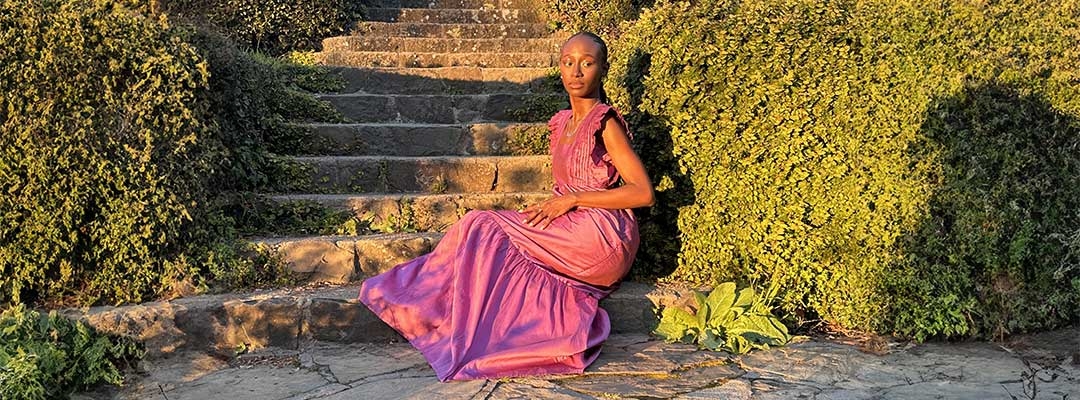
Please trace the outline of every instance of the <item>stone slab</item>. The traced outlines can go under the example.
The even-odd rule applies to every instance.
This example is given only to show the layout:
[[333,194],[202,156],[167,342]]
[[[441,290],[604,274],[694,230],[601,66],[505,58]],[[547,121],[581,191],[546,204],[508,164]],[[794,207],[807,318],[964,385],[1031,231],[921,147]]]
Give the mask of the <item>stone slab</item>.
[[534,38],[553,37],[564,41],[567,34],[557,33],[552,33],[547,24],[539,23],[514,23],[482,24],[464,23],[456,24],[385,22],[362,21],[357,23],[352,31],[355,35],[364,36],[389,37],[429,37],[462,38]]
[[324,157],[293,157],[296,161],[308,167],[310,177],[307,185],[315,187],[315,192],[328,193],[493,193],[549,191],[552,186],[550,157],[546,156],[405,157],[357,156],[328,156]]
[[[880,399],[941,398],[945,399],[1072,398],[1080,395],[1080,367],[1068,359],[1052,358],[1061,364],[1034,365],[1041,371],[1053,370],[1055,377],[1035,382],[1036,393],[1023,391],[1023,384],[1030,381],[1015,365],[1025,365],[1023,355],[993,343],[939,343],[899,346],[880,354],[865,353],[853,345],[817,338],[780,348],[737,356],[721,352],[702,351],[686,345],[664,343],[640,334],[611,336],[604,346],[599,360],[583,374],[440,383],[418,352],[405,343],[354,343],[308,342],[296,350],[265,349],[225,361],[218,357],[182,355],[143,363],[144,373],[131,376],[127,386],[76,394],[77,399],[160,398],[163,391],[169,399],[224,395],[231,400],[268,399],[388,399],[392,398],[493,399],[545,398],[560,399],[624,398],[657,399]],[[1058,331],[1078,336],[1080,326]],[[1029,350],[1048,349],[1035,343]]]
[[[270,347],[298,350],[309,340],[340,343],[399,343],[403,341],[399,334],[381,321],[356,300],[360,285],[354,283],[346,286],[281,289],[242,294],[204,295],[173,300],[120,307],[96,307],[85,310],[73,309],[63,311],[68,317],[85,321],[99,330],[140,340],[145,344],[149,360],[168,358],[185,351],[206,351],[215,354],[229,354],[236,349],[256,349]],[[643,335],[649,331],[636,331],[637,336],[623,336],[625,343],[615,340],[609,343],[610,354],[632,353],[641,355],[632,362],[656,360],[660,349],[667,353],[663,357],[684,364],[711,361],[688,347],[663,347]],[[627,308],[650,309],[655,305],[643,294],[650,291],[651,285],[627,282],[616,293],[624,292],[625,299],[619,300]],[[624,314],[610,305],[615,295],[601,301],[601,306],[609,310],[613,327],[632,326],[621,322]],[[595,364],[598,374],[626,367],[614,364],[607,357]],[[629,304],[632,297],[637,299],[636,307]]]
[[328,94],[317,96],[333,105],[345,118],[358,123],[391,123],[469,124],[491,122],[542,122],[540,121],[518,121],[519,117],[513,115],[515,111],[521,109],[531,102],[543,102],[548,103],[565,102],[565,95],[559,94],[510,93],[496,94],[457,95],[447,94],[414,95],[406,94],[357,94]]
[[553,38],[449,38],[403,37],[356,36],[340,36],[323,40],[323,51],[328,52],[352,51],[389,52],[444,53],[500,53],[507,49],[529,49],[536,52],[557,53],[563,41]]
[[[321,139],[310,149],[310,153],[325,156],[463,156],[538,155],[546,154],[548,129],[546,124],[531,123],[501,123],[449,124],[370,123],[366,124],[313,124],[305,126],[312,134]],[[544,153],[540,153],[516,143],[536,140],[541,137]]]
[[255,243],[281,258],[289,269],[297,273],[303,281],[310,283],[344,284],[383,272],[396,265],[431,251],[441,237],[440,233],[411,233],[356,236],[325,236],[303,237],[263,238],[250,239]]
[[554,68],[487,68],[472,66],[453,67],[423,68],[364,68],[332,67],[331,72],[336,73],[344,79],[346,86],[337,93],[400,94],[474,94],[497,93],[561,93],[562,86],[553,74]]
[[499,68],[524,67],[556,67],[558,63],[558,55],[554,53],[524,52],[478,53],[414,53],[345,51],[315,53],[315,58],[320,64],[332,66],[364,68],[383,67],[407,67],[411,68],[424,67],[453,67],[457,66]]
[[377,8],[422,8],[443,9],[447,8],[454,9],[480,9],[503,8],[529,8],[534,6],[533,2],[526,0],[362,0],[360,3],[366,7]]
[[455,23],[539,23],[544,22],[537,12],[527,9],[440,9],[418,8],[366,8],[365,13],[365,20],[371,21],[394,22],[407,22],[442,23],[450,24]]
[[369,221],[374,225],[405,224],[416,230],[424,232],[442,232],[470,210],[517,210],[528,205],[540,202],[552,196],[547,192],[517,192],[513,193],[483,193],[424,195],[393,194],[381,195],[289,195],[273,196],[272,200],[284,203],[300,201],[317,203],[327,208],[351,212],[358,218]]

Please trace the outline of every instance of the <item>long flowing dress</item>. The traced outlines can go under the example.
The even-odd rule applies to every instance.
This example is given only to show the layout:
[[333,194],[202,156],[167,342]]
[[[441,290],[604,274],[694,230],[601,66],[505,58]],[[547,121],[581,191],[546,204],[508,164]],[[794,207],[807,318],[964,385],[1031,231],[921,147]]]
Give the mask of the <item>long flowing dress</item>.
[[[358,299],[402,335],[425,356],[441,381],[535,375],[580,373],[598,357],[600,346],[610,333],[610,318],[597,302],[615,289],[630,267],[639,243],[637,223],[631,211],[579,207],[555,219],[546,229],[525,225],[523,214],[513,210],[470,211],[449,229],[433,251],[364,281]],[[619,177],[599,133],[606,118],[614,118],[627,127],[621,115],[608,105],[600,104],[592,109],[569,138],[563,132],[571,114],[570,110],[559,111],[549,122],[555,195],[571,192],[604,190],[617,184]]]

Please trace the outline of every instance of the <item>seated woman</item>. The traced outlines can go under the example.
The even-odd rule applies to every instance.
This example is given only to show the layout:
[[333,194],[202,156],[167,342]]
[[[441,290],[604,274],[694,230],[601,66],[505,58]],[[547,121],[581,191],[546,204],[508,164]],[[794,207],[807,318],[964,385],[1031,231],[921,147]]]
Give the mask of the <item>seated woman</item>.
[[401,334],[425,356],[441,381],[535,375],[580,373],[598,357],[600,346],[610,333],[610,321],[597,302],[615,289],[632,264],[639,242],[637,223],[630,209],[654,204],[654,191],[641,161],[632,149],[626,121],[607,103],[601,81],[608,69],[606,44],[597,35],[579,32],[561,46],[560,71],[562,82],[569,96],[571,109],[558,112],[549,122],[554,188],[552,198],[521,210],[471,211],[449,229],[433,251],[364,281],[358,298],[372,311]]

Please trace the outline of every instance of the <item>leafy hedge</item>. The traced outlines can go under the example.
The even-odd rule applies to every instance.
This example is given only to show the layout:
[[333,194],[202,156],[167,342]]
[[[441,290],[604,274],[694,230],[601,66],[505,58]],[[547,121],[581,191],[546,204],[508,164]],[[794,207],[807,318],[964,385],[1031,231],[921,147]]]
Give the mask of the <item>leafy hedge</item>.
[[70,320],[54,312],[44,315],[17,305],[0,313],[0,398],[12,400],[21,399],[54,399],[67,398],[71,393],[89,388],[100,383],[121,384],[123,380],[120,370],[136,358],[141,357],[142,350],[131,340],[104,336],[83,323]]
[[141,294],[157,291],[164,281],[184,273],[170,256],[182,252],[181,237],[200,196],[199,177],[211,168],[203,139],[207,126],[199,117],[206,112],[205,104],[196,100],[208,82],[207,66],[194,48],[180,39],[166,22],[147,19],[107,1],[7,1],[0,4],[0,92],[0,194],[0,296],[15,303],[76,293],[92,298],[138,301]]
[[[1080,128],[1080,53],[1074,52],[1080,7],[1027,0],[1005,4],[923,0],[822,2],[805,0],[663,2],[624,28],[622,39],[613,45],[609,92],[617,105],[635,115],[639,141],[659,152],[642,151],[660,188],[661,207],[643,223],[643,253],[648,259],[651,249],[680,248],[678,266],[671,278],[702,283],[735,281],[780,284],[782,310],[844,327],[895,333],[916,338],[995,335],[1057,326],[1080,316]],[[674,241],[662,218],[676,213],[680,236]]]
[[541,10],[548,15],[550,20],[560,29],[571,32],[588,31],[605,35],[617,34],[621,22],[635,19],[643,8],[653,4],[654,0],[613,0],[605,1],[583,0],[543,0],[540,5]]
[[322,0],[300,1],[274,0],[164,0],[158,1],[130,0],[145,4],[153,12],[166,14],[175,19],[213,25],[235,42],[248,49],[275,55],[294,50],[313,50],[319,47],[322,39],[347,32],[348,25],[360,17],[362,9],[359,0]]
[[240,242],[235,219],[246,205],[244,193],[287,184],[288,176],[299,176],[296,166],[273,154],[303,142],[309,133],[286,124],[290,121],[333,121],[341,118],[328,106],[301,91],[338,85],[317,68],[295,66],[245,52],[219,34],[190,26],[174,27],[163,18],[149,18],[111,1],[50,0],[28,4],[5,0],[0,7],[0,88],[5,94],[0,103],[0,199],[0,303],[121,303],[190,292],[214,283],[249,286],[271,284],[282,278],[278,266]]

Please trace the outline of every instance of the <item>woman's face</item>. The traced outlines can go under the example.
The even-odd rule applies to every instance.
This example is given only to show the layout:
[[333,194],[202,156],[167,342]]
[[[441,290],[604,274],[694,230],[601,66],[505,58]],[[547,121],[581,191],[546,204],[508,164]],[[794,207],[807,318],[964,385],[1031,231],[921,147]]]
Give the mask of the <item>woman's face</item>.
[[600,48],[599,44],[585,36],[578,36],[570,39],[562,46],[560,56],[560,73],[563,86],[571,97],[588,98],[598,98],[601,80],[607,69],[606,60],[601,59]]

